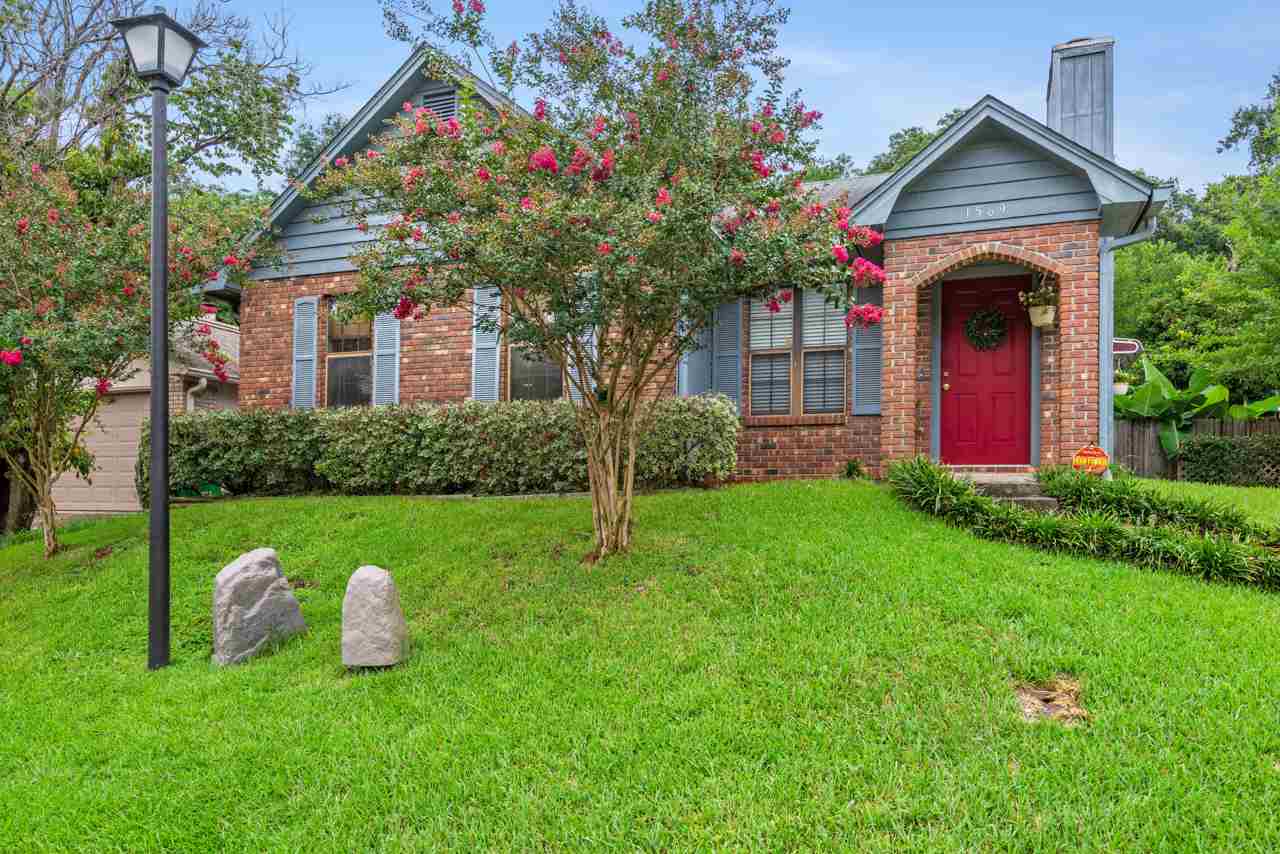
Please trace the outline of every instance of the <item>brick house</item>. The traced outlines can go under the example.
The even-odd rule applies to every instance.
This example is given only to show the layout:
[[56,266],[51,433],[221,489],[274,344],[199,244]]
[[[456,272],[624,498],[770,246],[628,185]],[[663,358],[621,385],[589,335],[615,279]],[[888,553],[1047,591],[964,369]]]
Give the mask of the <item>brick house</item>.
[[[830,476],[855,457],[879,472],[886,461],[921,454],[961,467],[1022,470],[1068,460],[1075,449],[1095,441],[1110,449],[1113,248],[1147,237],[1169,193],[1113,162],[1113,40],[1080,39],[1053,47],[1043,124],[988,95],[900,170],[815,185],[825,200],[847,193],[853,221],[883,229],[884,288],[864,288],[858,300],[884,304],[883,324],[847,332],[839,314],[800,293],[776,315],[754,300],[721,306],[703,348],[684,359],[670,395],[716,391],[731,397],[740,408],[739,477]],[[304,407],[562,397],[570,386],[555,368],[473,328],[472,315],[489,307],[496,292],[475,292],[472,306],[434,312],[418,321],[379,317],[367,323],[339,327],[328,319],[329,298],[355,287],[352,249],[368,238],[331,205],[309,203],[291,189],[276,199],[270,215],[290,260],[282,267],[257,270],[243,294],[240,406]],[[458,107],[451,87],[422,78],[420,55],[413,55],[356,116],[301,178],[312,181],[326,161],[358,151],[406,99],[447,117]],[[1059,287],[1056,323],[1043,329],[1032,326],[1017,294],[1046,279]],[[976,313],[991,321],[994,310],[1004,328],[995,347],[978,350],[965,326]],[[472,83],[482,99],[503,106],[503,97],[478,80]]]

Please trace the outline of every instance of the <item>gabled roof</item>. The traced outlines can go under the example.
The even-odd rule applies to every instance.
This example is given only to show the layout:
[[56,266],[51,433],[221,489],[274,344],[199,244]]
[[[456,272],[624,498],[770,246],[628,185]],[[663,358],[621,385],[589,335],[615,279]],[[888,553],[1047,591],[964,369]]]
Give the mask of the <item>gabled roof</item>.
[[[429,48],[419,47],[414,50],[409,57],[333,138],[330,142],[303,170],[296,181],[279,194],[268,211],[268,225],[273,227],[287,221],[304,203],[296,184],[309,185],[320,175],[327,163],[340,156],[349,155],[365,143],[370,136],[384,130],[384,117],[427,81],[420,72],[429,54]],[[521,108],[497,90],[466,69],[457,68],[456,73],[487,103],[496,109],[517,110]]]
[[1087,175],[1103,207],[1104,231],[1128,234],[1167,197],[1167,193],[1140,177],[988,94],[980,100],[936,139],[903,166],[854,204],[852,218],[862,223],[879,224],[886,222],[902,191],[913,181],[961,143],[981,125],[989,123],[1001,128],[1022,141],[1066,163]]

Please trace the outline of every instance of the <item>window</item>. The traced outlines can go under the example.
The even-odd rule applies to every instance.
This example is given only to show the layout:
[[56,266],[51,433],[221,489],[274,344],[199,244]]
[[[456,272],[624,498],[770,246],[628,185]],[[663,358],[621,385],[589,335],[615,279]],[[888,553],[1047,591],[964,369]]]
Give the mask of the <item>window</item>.
[[827,303],[822,294],[797,292],[790,302],[782,303],[781,311],[769,312],[767,301],[752,300],[749,309],[750,411],[752,415],[775,415],[844,413],[846,406],[846,353],[849,338],[842,309]]
[[373,382],[372,369],[372,323],[366,320],[340,323],[330,317],[328,328],[327,369],[327,406],[334,407],[368,405],[372,403]]
[[532,353],[520,347],[509,347],[510,361],[510,396],[512,400],[555,400],[564,397],[564,379],[559,366],[537,353]]

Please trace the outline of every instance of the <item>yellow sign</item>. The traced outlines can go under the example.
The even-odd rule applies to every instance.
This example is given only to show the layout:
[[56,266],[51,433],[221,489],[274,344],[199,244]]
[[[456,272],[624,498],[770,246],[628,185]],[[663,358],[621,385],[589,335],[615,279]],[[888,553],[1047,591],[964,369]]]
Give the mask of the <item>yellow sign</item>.
[[1089,445],[1082,448],[1075,453],[1072,460],[1072,467],[1076,470],[1098,475],[1105,473],[1109,467],[1109,457],[1103,449],[1093,445]]

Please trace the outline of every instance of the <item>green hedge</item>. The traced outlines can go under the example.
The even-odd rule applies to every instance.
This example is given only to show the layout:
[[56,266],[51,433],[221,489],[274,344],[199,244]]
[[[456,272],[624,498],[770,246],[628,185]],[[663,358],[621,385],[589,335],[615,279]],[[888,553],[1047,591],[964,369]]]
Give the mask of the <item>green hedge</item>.
[[[330,492],[349,494],[509,494],[576,491],[587,488],[586,455],[571,403],[564,402],[506,402],[303,411],[263,409],[199,413],[172,418],[170,427],[171,491],[177,493],[214,483],[235,495],[276,495]],[[719,395],[660,400],[642,433],[637,462],[637,482],[646,487],[692,485],[729,478],[736,467],[737,414],[731,402]],[[149,433],[144,430],[136,473],[138,494],[145,504],[149,498],[148,468]]]
[[1280,486],[1280,434],[1258,434],[1250,436],[1230,437],[1206,435],[1194,435],[1185,442],[1179,458],[1182,478],[1190,481],[1247,486]]
[[894,490],[906,503],[984,538],[1084,556],[1125,561],[1144,568],[1185,574],[1207,580],[1254,584],[1273,588],[1280,587],[1280,556],[1228,535],[1212,534],[1197,536],[1167,526],[1130,525],[1111,512],[1093,511],[1062,515],[1038,513],[980,495],[972,482],[958,478],[923,457],[890,465],[889,480]]
[[1123,521],[1138,525],[1164,525],[1199,534],[1208,533],[1224,534],[1264,545],[1280,543],[1280,531],[1253,521],[1242,509],[1224,503],[1187,496],[1174,496],[1159,491],[1130,476],[1121,476],[1109,481],[1064,467],[1043,468],[1037,476],[1046,494],[1058,500],[1060,510],[1070,513],[1104,512],[1113,514]]

